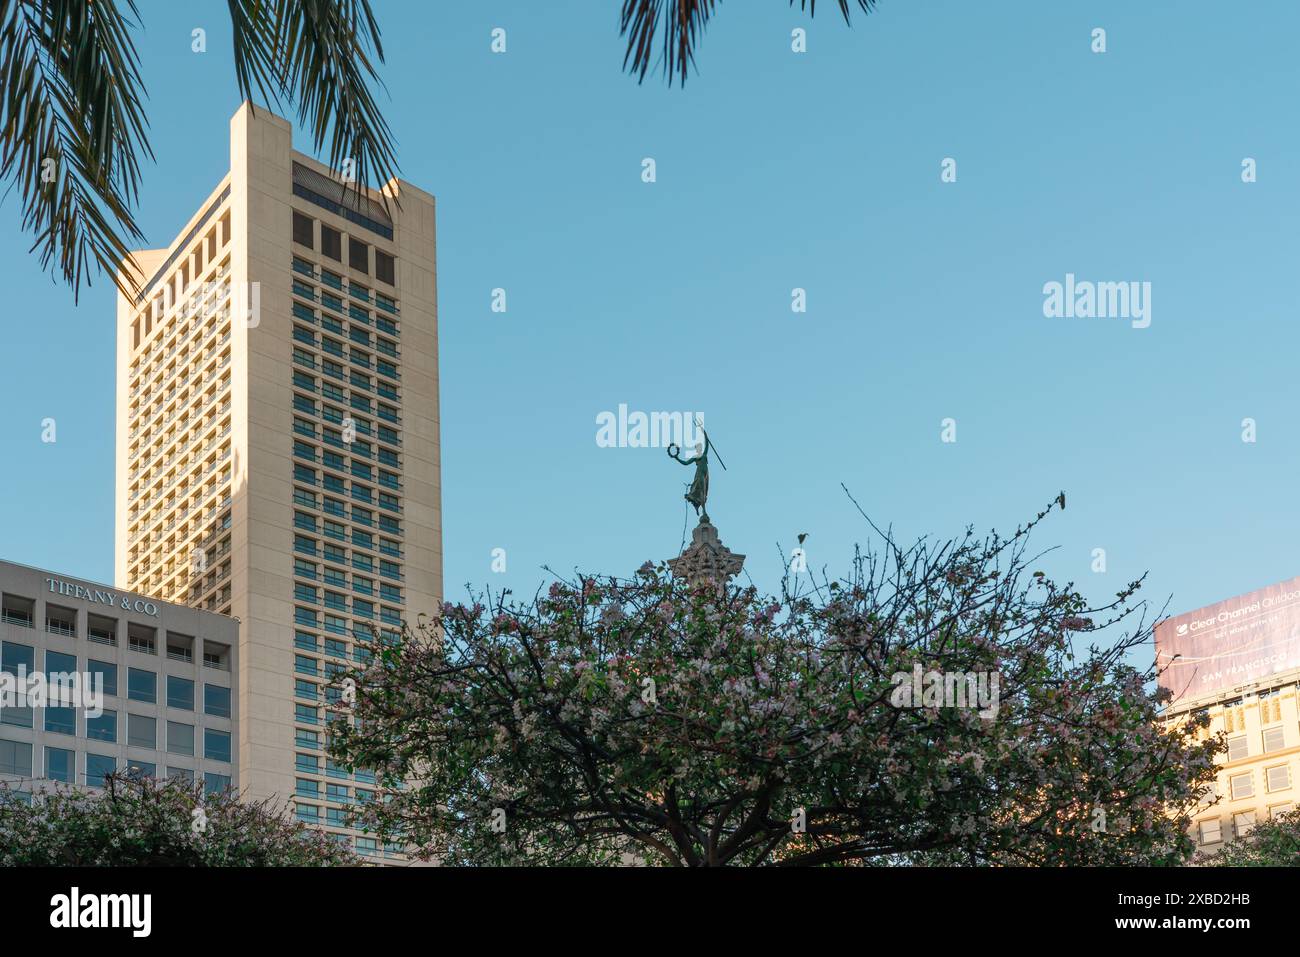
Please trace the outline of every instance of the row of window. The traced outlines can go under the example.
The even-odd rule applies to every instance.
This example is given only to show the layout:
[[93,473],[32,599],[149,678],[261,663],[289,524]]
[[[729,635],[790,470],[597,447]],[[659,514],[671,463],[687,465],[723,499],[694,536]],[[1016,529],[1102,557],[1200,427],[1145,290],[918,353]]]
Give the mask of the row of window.
[[[149,750],[158,750],[158,718],[128,712],[126,745]],[[119,744],[119,714],[116,710],[103,709],[98,716],[85,715],[85,739]],[[170,754],[194,757],[196,744],[195,725],[165,720],[165,751]],[[203,737],[203,758],[226,763],[231,763],[231,733],[206,727]],[[45,732],[77,736],[76,708],[45,707]],[[0,723],[31,728],[31,708],[5,708],[0,717]],[[28,712],[26,723],[18,718],[16,712]]]
[[347,359],[351,365],[367,370],[371,370],[393,382],[378,382],[373,389],[368,379],[362,387],[367,391],[377,391],[382,395],[395,400],[399,399],[396,382],[400,381],[400,374],[395,363],[380,359],[376,359],[367,353],[353,347],[346,350],[343,345],[326,336],[321,336],[318,341],[315,333],[295,323],[293,330],[293,341],[341,359]]
[[[0,774],[16,775],[28,778],[41,778],[62,783],[101,786],[107,775],[124,770],[150,777],[158,777],[156,764],[130,759],[126,768],[120,768],[116,757],[88,752],[81,753],[79,762],[76,750],[53,747],[44,748],[44,765],[39,775],[33,761],[33,747],[30,743],[0,739]],[[232,777],[224,774],[204,772],[205,789],[210,793],[221,792],[230,787]],[[195,775],[194,769],[168,765],[162,777],[177,777],[193,782]],[[81,770],[80,778],[76,777],[78,762]]]
[[299,797],[318,799],[340,804],[364,804],[374,799],[374,791],[356,788],[354,795],[348,785],[326,783],[323,791],[321,787],[321,782],[307,778],[296,778],[295,794]]
[[[353,394],[357,396],[357,390],[366,393],[371,393],[393,402],[400,402],[401,396],[397,388],[389,383],[373,378],[364,372],[353,370],[349,371],[342,362],[336,362],[326,357],[318,357],[302,345],[294,344],[292,358],[293,363],[309,370],[319,369],[323,374],[346,384],[352,388]],[[398,413],[379,403],[379,417],[400,424]]]
[[[177,303],[178,309],[164,336],[159,340],[170,343],[168,348],[138,355],[128,368],[129,398],[147,394],[168,384],[178,372],[188,372],[190,364],[182,360],[192,351],[199,352],[218,332],[229,332],[231,284],[227,279],[230,273],[230,262],[228,257],[219,268],[195,286],[187,299]],[[156,300],[150,308],[155,315],[159,312],[163,303]]]
[[[347,338],[349,342],[377,352],[391,359],[400,359],[399,343],[400,335],[398,323],[391,317],[344,300],[341,294],[335,295],[295,275],[291,283],[291,290],[294,297],[291,303],[291,315],[305,324],[301,331],[315,333],[308,326],[319,326],[324,332]],[[295,273],[305,273],[313,279],[310,265],[294,260]],[[385,297],[377,296],[381,308],[395,313],[396,304],[384,305]],[[368,304],[369,296],[364,294],[363,298]],[[354,286],[353,295],[358,295]]]
[[[1200,845],[1220,844],[1224,838],[1221,818],[1213,818],[1197,822],[1197,834]],[[1233,835],[1238,838],[1244,837],[1256,824],[1256,812],[1252,810],[1235,813],[1232,817],[1232,825]],[[1293,811],[1295,807],[1294,803],[1288,802],[1270,806],[1267,811],[1271,819]]]
[[[157,655],[161,647],[165,647],[167,659],[193,664],[196,645],[201,645],[204,665],[219,670],[229,670],[230,646],[224,643],[197,639],[191,636],[166,630],[163,642],[157,641],[158,629],[130,622],[127,629],[128,649],[136,654]],[[115,648],[118,643],[118,623],[116,619],[90,614],[87,621],[87,641]],[[67,637],[78,637],[75,610],[46,604],[46,632]],[[6,595],[1,614],[4,622],[30,628],[34,627],[33,614],[34,600]],[[52,672],[63,670],[75,671],[76,657],[49,650],[46,656],[56,656],[55,660],[73,662],[73,668],[61,669],[47,666],[46,670]],[[14,655],[23,655],[21,648],[26,648],[29,656],[34,655],[34,647],[14,642],[5,642],[15,646]]]
[[[353,236],[347,235],[347,262],[349,267],[364,274],[370,275],[370,245]],[[292,239],[295,243],[315,250],[315,220],[295,210],[292,215]],[[343,242],[344,234],[321,222],[320,250],[323,255],[338,262],[343,262]],[[377,279],[389,285],[395,285],[395,257],[375,247],[374,252],[375,265],[374,274]]]
[[[339,402],[348,404],[352,413],[360,413],[364,416],[373,416],[400,428],[401,419],[398,409],[380,402],[376,404],[367,396],[355,390],[350,391],[300,369],[295,369],[292,378],[294,389],[314,394],[298,396],[301,400],[298,410],[315,416],[314,393]],[[400,434],[397,429],[381,423],[377,426],[368,419],[353,414],[351,426],[357,434],[400,448],[402,443]],[[294,363],[314,371],[317,367],[315,356],[295,346],[293,357]],[[334,410],[331,414],[321,416],[343,427],[345,418]],[[336,378],[343,379],[341,367],[330,372]]]
[[[1282,750],[1286,747],[1284,726],[1276,726],[1262,729],[1261,733],[1262,753],[1267,754]],[[1248,734],[1230,736],[1226,740],[1228,750],[1227,761],[1233,761],[1248,757],[1250,753]]]
[[[211,205],[188,235],[176,247],[137,299],[137,305],[143,302],[160,282],[165,282],[167,288],[154,295],[133,323],[133,350],[148,341],[154,326],[154,320],[161,318],[159,306],[169,305],[173,297],[178,302],[184,295],[193,277],[196,281],[212,265],[231,241],[231,213],[227,210],[222,217],[192,249],[188,248],[200,228],[205,225],[216,212],[228,194],[228,187],[226,193]],[[227,256],[217,273],[229,269],[229,260]],[[178,268],[164,277],[178,259],[182,260]],[[160,345],[164,337],[160,336],[153,345]]]
[[[1280,764],[1263,769],[1265,790],[1270,793],[1289,789],[1292,785],[1291,770],[1289,764]],[[1228,780],[1231,800],[1250,798],[1255,795],[1255,778],[1253,769],[1229,775]]]

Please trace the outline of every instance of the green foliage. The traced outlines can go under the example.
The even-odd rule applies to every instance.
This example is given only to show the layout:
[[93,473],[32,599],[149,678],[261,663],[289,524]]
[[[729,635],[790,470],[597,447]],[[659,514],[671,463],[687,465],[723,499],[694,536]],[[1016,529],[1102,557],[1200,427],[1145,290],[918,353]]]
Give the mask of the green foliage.
[[329,839],[325,834],[289,820],[286,810],[265,802],[242,802],[234,791],[205,795],[202,785],[172,778],[160,783],[150,778],[117,774],[107,778],[104,792],[69,789],[35,796],[30,806],[0,788],[0,867],[31,866],[166,866],[201,867],[331,866],[358,863],[350,851]]
[[1292,811],[1255,825],[1245,837],[1228,843],[1218,854],[1199,856],[1197,862],[1214,866],[1245,867],[1300,867],[1300,811]]

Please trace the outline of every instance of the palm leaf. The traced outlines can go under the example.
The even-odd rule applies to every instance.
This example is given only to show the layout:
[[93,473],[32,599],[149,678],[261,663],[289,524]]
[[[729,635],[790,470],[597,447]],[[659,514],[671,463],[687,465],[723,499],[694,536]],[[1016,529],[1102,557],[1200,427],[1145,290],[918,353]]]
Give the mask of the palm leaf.
[[[660,36],[658,60],[665,78],[671,87],[675,77],[683,86],[694,63],[695,48],[720,0],[624,0],[621,17],[620,36],[627,36],[628,43],[623,63],[624,69],[637,77],[638,83],[643,82],[655,59],[656,38]],[[854,3],[866,14],[875,7],[876,0],[836,0],[845,22],[850,23],[850,6]],[[789,0],[791,6],[797,4],[814,17],[817,0]]]
[[129,16],[108,0],[0,0],[0,82],[5,88],[0,100],[0,178],[21,193],[23,228],[35,235],[32,251],[40,250],[41,267],[62,276],[78,297],[83,277],[89,285],[88,264],[94,261],[126,292],[130,291],[117,269],[129,255],[127,240],[143,240],[131,212],[140,185],[139,155],[152,158],[141,101],[145,93],[130,32],[139,15],[132,0],[125,3]]
[[384,62],[379,28],[368,0],[228,0],[233,25],[235,70],[240,93],[251,100],[255,91],[268,103],[296,102],[299,122],[311,132],[316,150],[328,143],[328,165],[337,170],[348,158],[354,162],[355,188],[373,181],[382,184],[397,173],[392,133],[370,90],[372,82],[382,86],[374,64]]

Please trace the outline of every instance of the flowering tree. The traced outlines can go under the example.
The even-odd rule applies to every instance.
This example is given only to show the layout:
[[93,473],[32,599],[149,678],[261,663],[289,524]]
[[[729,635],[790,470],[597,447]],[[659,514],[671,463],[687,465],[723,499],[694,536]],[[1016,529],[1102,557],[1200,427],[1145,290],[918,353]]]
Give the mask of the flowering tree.
[[[1134,581],[1100,609],[1032,568],[1025,541],[1051,507],[1009,538],[973,535],[901,548],[885,533],[881,547],[858,555],[847,578],[798,587],[787,578],[780,599],[763,598],[752,588],[687,586],[647,563],[631,580],[581,577],[554,585],[525,606],[507,596],[453,606],[391,644],[375,645],[369,665],[339,679],[345,690],[332,726],[334,758],[347,766],[377,769],[382,796],[359,811],[366,826],[402,838],[423,855],[451,863],[661,863],[698,866],[868,863],[1073,864],[1185,862],[1194,847],[1186,832],[1188,811],[1209,786],[1216,740],[1198,740],[1199,726],[1160,727],[1151,672],[1135,670],[1124,659],[1151,635]],[[1119,633],[1103,645],[1075,646],[1103,629]]]
[[351,853],[322,834],[289,820],[282,809],[265,802],[243,802],[233,790],[205,795],[202,784],[192,784],[175,777],[162,782],[120,773],[107,777],[103,793],[75,789],[39,795],[28,805],[0,788],[0,866],[323,866],[358,863]]

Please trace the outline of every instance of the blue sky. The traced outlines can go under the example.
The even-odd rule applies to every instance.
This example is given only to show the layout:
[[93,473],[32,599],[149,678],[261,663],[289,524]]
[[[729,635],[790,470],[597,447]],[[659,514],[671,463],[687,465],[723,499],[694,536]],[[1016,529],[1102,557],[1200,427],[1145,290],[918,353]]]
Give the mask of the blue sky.
[[[839,573],[869,531],[839,487],[844,482],[872,517],[905,538],[1017,525],[1064,488],[1069,508],[1039,532],[1045,568],[1100,601],[1148,569],[1147,597],[1178,612],[1298,574],[1297,482],[1295,225],[1300,189],[1300,133],[1294,120],[1296,5],[1278,2],[1228,9],[1208,2],[886,1],[847,30],[830,2],[811,20],[778,0],[724,1],[699,48],[699,69],[683,90],[622,75],[617,4],[570,0],[438,4],[377,0],[388,60],[383,74],[404,177],[437,195],[445,584],[452,598],[469,582],[531,593],[550,567],[622,573],[677,552],[689,508],[681,497],[690,475],[656,448],[598,448],[595,417],[618,408],[701,412],[730,470],[713,469],[710,514],[759,586],[774,587],[797,534],[806,531],[809,564]],[[112,580],[114,299],[103,278],[80,301],[38,271],[12,195],[0,210],[8,312],[0,421],[1,556],[98,580]],[[165,245],[225,171],[229,117],[237,106],[224,3],[143,4],[140,43],[157,164],[145,167],[139,218],[152,244]],[[1151,324],[1043,317],[1043,286],[1065,278],[1152,283]],[[790,30],[808,28],[808,53],[791,53]],[[58,443],[40,443],[42,418],[58,420]],[[208,53],[191,53],[192,28],[208,30]],[[507,549],[508,573],[491,573],[492,549]],[[507,30],[507,53],[490,52],[492,28]],[[792,288],[807,289],[807,313],[791,312]],[[1107,30],[1107,53],[1090,51],[1092,28]],[[1242,158],[1257,160],[1258,182],[1241,182]],[[944,157],[957,160],[957,182],[939,181]],[[957,442],[940,442],[941,420],[956,419]],[[494,287],[507,290],[507,313],[490,311]],[[1108,572],[1091,572],[1092,549],[1106,549]],[[1241,441],[1243,418],[1257,420],[1258,441]],[[657,182],[641,182],[643,158],[655,159]]]

